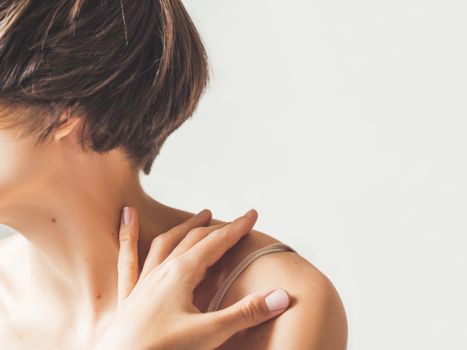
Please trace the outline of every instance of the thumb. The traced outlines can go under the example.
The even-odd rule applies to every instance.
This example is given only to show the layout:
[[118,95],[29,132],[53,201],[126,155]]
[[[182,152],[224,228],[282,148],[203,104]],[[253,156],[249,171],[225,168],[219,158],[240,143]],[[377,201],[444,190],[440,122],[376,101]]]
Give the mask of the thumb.
[[223,343],[234,334],[242,330],[262,323],[282,313],[289,305],[290,299],[286,291],[282,289],[269,289],[269,291],[253,293],[248,295],[232,305],[224,309],[204,314],[209,318],[210,336],[214,338],[212,340],[217,346]]

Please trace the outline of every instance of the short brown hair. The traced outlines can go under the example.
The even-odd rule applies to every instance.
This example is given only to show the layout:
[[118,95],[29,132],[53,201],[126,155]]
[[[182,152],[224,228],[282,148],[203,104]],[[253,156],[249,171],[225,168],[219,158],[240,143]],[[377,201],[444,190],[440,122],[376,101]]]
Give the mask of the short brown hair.
[[0,0],[0,101],[5,112],[21,107],[24,113],[16,113],[12,125],[25,127],[25,134],[36,134],[38,142],[44,141],[59,124],[59,117],[65,109],[84,112],[84,124],[81,145],[88,144],[95,152],[104,152],[120,146],[139,169],[148,175],[153,163],[167,137],[192,115],[209,80],[208,58],[199,34],[181,1],[173,0]]

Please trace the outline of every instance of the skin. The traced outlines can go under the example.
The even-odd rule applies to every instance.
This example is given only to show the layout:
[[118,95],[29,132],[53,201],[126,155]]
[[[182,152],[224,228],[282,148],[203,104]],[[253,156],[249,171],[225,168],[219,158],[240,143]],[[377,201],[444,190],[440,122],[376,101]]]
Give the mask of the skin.
[[[127,205],[138,211],[139,222],[138,259],[141,270],[154,238],[187,220],[195,214],[162,204],[147,195],[141,186],[137,172],[120,149],[101,154],[89,151],[84,153],[78,145],[78,133],[82,125],[80,117],[72,118],[57,130],[50,142],[37,147],[31,138],[17,140],[17,130],[0,130],[0,223],[7,225],[22,233],[0,241],[0,343],[10,349],[41,348],[54,349],[89,347],[104,331],[114,318],[118,298],[115,287],[118,282],[119,228],[121,209]],[[220,308],[226,308],[254,291],[281,288],[286,289],[293,301],[287,312],[274,319],[239,333],[227,341],[220,349],[233,349],[242,346],[257,349],[346,349],[347,327],[344,309],[337,293],[329,280],[307,260],[295,253],[281,252],[263,256],[250,265],[229,290]],[[215,292],[215,288],[243,257],[264,245],[279,241],[266,234],[253,230],[207,270],[206,276],[193,293],[194,303],[200,311],[205,311],[210,300]],[[226,223],[212,218],[210,225]]]
[[140,274],[138,269],[137,242],[138,230],[136,212],[130,208],[124,208],[135,215],[134,219],[122,224],[120,230],[120,248],[118,262],[118,302],[115,316],[96,346],[93,350],[168,350],[172,349],[181,350],[211,350],[222,344],[235,333],[266,321],[284,312],[290,301],[288,294],[283,290],[279,291],[285,299],[280,309],[269,310],[265,298],[271,291],[253,293],[228,308],[207,313],[201,312],[193,303],[193,290],[204,276],[207,267],[211,266],[233,245],[250,232],[257,218],[257,212],[253,209],[230,223],[224,225],[198,226],[212,217],[210,211],[206,210],[154,239]]

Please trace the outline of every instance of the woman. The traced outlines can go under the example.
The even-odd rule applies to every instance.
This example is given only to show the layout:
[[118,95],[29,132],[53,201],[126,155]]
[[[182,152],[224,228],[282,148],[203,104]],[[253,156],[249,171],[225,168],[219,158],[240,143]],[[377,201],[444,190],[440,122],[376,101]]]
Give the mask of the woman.
[[[84,1],[0,0],[0,152],[2,171],[0,175],[0,221],[22,233],[4,241],[0,249],[2,337],[11,344],[40,344],[44,348],[84,348],[111,323],[116,307],[115,286],[117,282],[118,226],[121,207],[128,206],[135,208],[139,217],[139,261],[145,261],[154,238],[189,219],[194,214],[159,203],[145,193],[139,182],[139,169],[149,175],[153,163],[167,137],[192,115],[208,81],[207,58],[199,35],[180,1]],[[285,349],[345,349],[347,333],[345,315],[340,298],[329,280],[309,262],[291,249],[266,233],[253,231],[242,239],[207,271],[205,277],[193,294],[195,306],[202,312],[224,309],[258,289],[285,288],[293,301],[290,308],[279,317],[238,333],[226,341],[220,348]],[[218,220],[209,220],[214,225],[226,224]]]

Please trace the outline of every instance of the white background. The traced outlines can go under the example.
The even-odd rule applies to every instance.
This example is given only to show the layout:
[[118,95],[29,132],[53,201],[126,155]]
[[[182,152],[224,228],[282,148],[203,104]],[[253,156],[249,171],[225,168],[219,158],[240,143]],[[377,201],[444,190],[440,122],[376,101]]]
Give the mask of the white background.
[[260,214],[255,228],[291,245],[333,280],[343,300],[349,319],[349,350],[412,350],[467,349],[466,215],[467,209],[466,119],[467,69],[467,3],[463,1],[369,1],[188,0],[185,4],[203,38],[210,59],[212,78],[194,116],[170,136],[155,164],[151,175],[141,178],[148,193],[163,203],[190,211],[211,208],[216,219],[232,220],[250,208],[256,208]]

